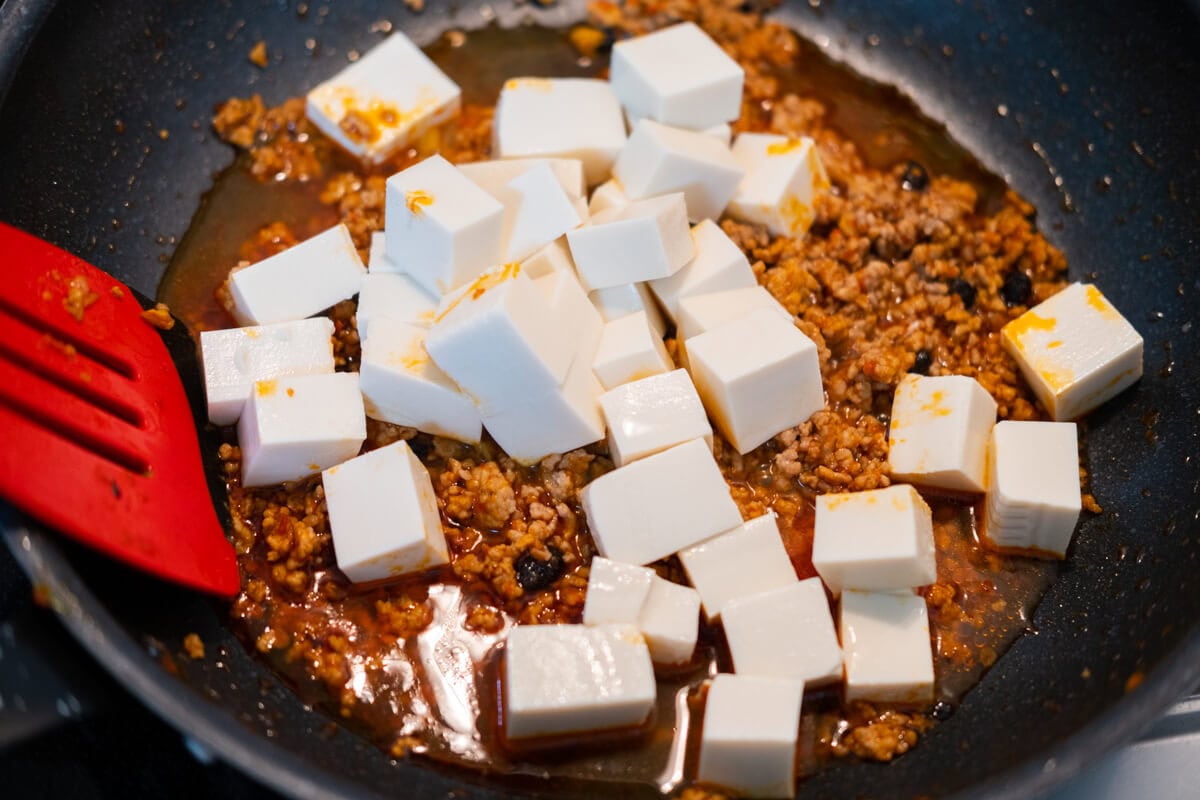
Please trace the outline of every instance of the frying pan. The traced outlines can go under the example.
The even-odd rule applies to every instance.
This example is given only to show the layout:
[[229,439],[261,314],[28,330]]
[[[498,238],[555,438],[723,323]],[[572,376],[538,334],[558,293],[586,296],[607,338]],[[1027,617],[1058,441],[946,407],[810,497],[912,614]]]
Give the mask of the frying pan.
[[[810,0],[785,4],[775,15],[863,73],[897,84],[1040,209],[1039,225],[1070,260],[1073,277],[1094,279],[1146,337],[1144,380],[1092,416],[1086,441],[1096,494],[1105,511],[1083,520],[1067,563],[1020,639],[953,714],[912,752],[887,765],[840,763],[802,784],[802,797],[901,796],[1030,797],[1137,732],[1200,678],[1200,543],[1200,387],[1196,328],[1200,166],[1193,132],[1200,113],[1200,25],[1189,6],[1164,3],[947,3],[934,1]],[[301,92],[380,38],[371,24],[386,18],[424,44],[450,25],[469,30],[491,22],[561,24],[581,14],[581,3],[512,6],[512,1],[430,3],[418,16],[398,2],[295,6],[274,0],[231,0],[209,3],[7,0],[0,8],[0,91],[12,84],[0,107],[0,218],[75,252],[150,295],[213,175],[234,157],[208,129],[212,108],[229,96],[261,92],[270,104]],[[77,549],[4,508],[3,537],[69,628],[110,672],[158,714],[252,776],[293,796],[508,796],[514,786],[416,761],[397,762],[305,706],[229,633],[224,606],[134,575]],[[199,631],[213,657],[197,662],[172,657],[187,632]],[[246,52],[261,37],[283,61],[262,72],[247,63]],[[529,794],[594,795],[595,787],[530,783],[515,787]],[[654,796],[648,786],[623,789],[634,796]]]

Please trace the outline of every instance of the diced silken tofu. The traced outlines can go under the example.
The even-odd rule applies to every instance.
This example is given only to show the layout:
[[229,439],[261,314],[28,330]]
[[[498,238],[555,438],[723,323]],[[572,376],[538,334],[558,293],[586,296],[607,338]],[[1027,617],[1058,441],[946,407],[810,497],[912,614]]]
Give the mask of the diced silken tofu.
[[683,192],[690,218],[694,220],[715,219],[721,216],[745,173],[726,145],[703,133],[669,126],[646,119],[638,123],[614,164],[613,174],[628,198],[637,200],[674,192]]
[[[764,287],[752,283],[744,287],[684,295],[676,300],[675,306],[677,333],[680,339],[687,340],[760,309],[768,310],[791,324],[794,318]],[[657,281],[651,283],[652,288]]]
[[617,180],[610,179],[597,187],[592,193],[588,207],[589,213],[593,216],[605,211],[622,208],[628,205],[631,201]]
[[658,332],[653,328],[644,312],[638,312],[604,324],[593,363],[593,370],[606,390],[612,390],[621,385],[647,377],[672,371],[675,366]]
[[607,82],[595,79],[522,77],[506,81],[497,101],[493,125],[493,153],[504,159],[519,157],[575,158],[583,162],[587,182],[593,185],[604,181],[626,139],[624,121],[618,100]]
[[733,143],[732,154],[747,172],[728,207],[728,215],[745,222],[764,225],[775,235],[801,236],[806,233],[815,218],[815,199],[831,187],[812,138],[790,138],[773,134],[741,133]]
[[306,114],[316,127],[351,153],[371,163],[379,164],[432,127],[456,115],[461,105],[460,89],[403,33],[395,33],[358,60],[307,94]]
[[577,211],[572,199],[563,188],[548,163],[542,163],[525,171],[499,189],[496,195],[505,206],[505,228],[502,260],[506,263],[523,260],[581,224],[583,220]]
[[782,432],[805,421],[825,406],[817,346],[789,321],[784,321],[772,310],[758,310],[692,338],[686,342],[688,367],[701,397],[716,426],[739,453],[745,454]]
[[580,280],[588,291],[671,276],[695,256],[683,194],[677,193],[633,202],[627,206],[595,215],[589,225],[568,232],[567,238]]
[[1039,400],[1056,421],[1077,419],[1136,382],[1142,375],[1143,339],[1093,284],[1074,283],[1006,325],[1001,332],[1003,346],[1017,362]]
[[656,577],[654,571],[644,566],[623,563],[596,556],[591,562],[585,603],[583,613],[583,621],[585,625],[622,624],[637,626],[643,605],[650,590],[652,581]]
[[839,626],[845,661],[845,698],[848,702],[863,701],[882,703],[927,704],[932,702],[934,675],[927,607],[925,598],[911,594],[848,591],[842,593]]
[[483,189],[498,198],[503,187],[516,178],[533,168],[543,165],[548,165],[565,192],[572,198],[586,198],[586,184],[582,162],[577,159],[549,158],[512,158],[467,163],[458,165],[460,171]]
[[838,494],[825,494],[817,497],[812,558],[813,565],[825,583],[835,595],[846,589],[870,591],[898,591],[929,585],[937,580],[936,560],[930,508],[912,486],[897,484],[884,489]]
[[566,272],[575,275],[575,267],[565,235],[548,244],[538,250],[521,262],[521,269],[532,279],[537,279],[556,272]]
[[639,617],[638,626],[647,642],[653,662],[661,664],[674,665],[685,663],[691,659],[698,637],[700,598],[695,589],[677,584],[654,575]]
[[259,381],[255,384],[238,424],[238,436],[242,457],[242,485],[248,487],[264,486],[301,479],[348,460],[357,454],[366,436],[365,418],[358,375],[353,373],[333,373],[288,377]]
[[705,612],[710,620],[719,618],[723,609],[736,599],[754,594],[788,586],[799,581],[783,543],[774,510],[764,514],[693,546],[679,551],[679,558],[693,586],[699,591]]
[[438,154],[434,155],[388,178],[386,186],[386,254],[429,293],[440,296],[472,281],[485,271],[501,263],[504,227],[504,208],[501,203],[474,183]]
[[661,338],[665,333],[666,327],[658,306],[645,283],[631,283],[592,291],[588,296],[606,322],[611,322],[634,313],[642,312],[646,314],[651,326]]
[[745,798],[790,798],[794,796],[796,780],[795,765],[804,684],[800,681],[737,675],[719,674],[709,684],[704,712],[697,777],[699,781],[733,791]]
[[386,249],[386,233],[380,230],[372,233],[367,265],[368,273],[398,273],[403,271],[399,265],[388,257]]
[[324,470],[322,477],[334,550],[339,569],[353,582],[365,582],[394,577],[447,563],[449,556],[432,482],[428,472],[405,441],[398,441]]
[[375,321],[372,336],[363,343],[359,376],[367,417],[470,443],[476,443],[481,439],[482,425],[479,412],[472,398],[466,395],[431,359],[424,347],[427,330],[394,318],[384,317]]
[[988,441],[998,408],[993,398],[975,379],[965,376],[926,377],[910,373],[904,376],[896,388],[889,425],[889,464],[894,480],[930,487],[965,492],[980,493],[984,491]]
[[579,495],[598,551],[607,558],[638,564],[650,563],[740,524],[741,516],[707,442],[703,439],[696,439],[626,465],[594,480]]
[[657,688],[648,647],[636,627],[621,625],[517,625],[509,632],[504,655],[504,731],[509,740],[638,726],[647,721],[655,704]]
[[[679,303],[682,298],[737,289],[748,289],[756,287],[757,283],[746,255],[712,220],[705,220],[691,229],[695,253],[694,258],[672,276],[651,281],[647,284],[674,322],[679,320]],[[698,319],[688,330],[692,335],[704,331],[695,329],[702,326],[706,329],[712,325]]]
[[371,271],[363,278],[356,314],[356,324],[360,340],[365,342],[369,336],[371,320],[385,317],[427,329],[436,315],[438,300],[415,282],[410,276],[396,272],[381,272]]
[[807,686],[820,686],[840,681],[842,676],[842,655],[825,591],[820,579],[815,577],[776,588],[736,598],[724,605],[721,617],[736,674],[803,680]]
[[726,122],[710,126],[699,131],[724,145],[726,147],[730,147],[732,142],[732,129],[730,124]]
[[200,332],[200,339],[209,421],[216,425],[230,425],[237,421],[256,381],[293,375],[332,373],[334,369],[332,342],[334,327],[330,319],[322,317],[263,326]]
[[226,283],[231,304],[228,309],[241,326],[260,325],[303,319],[318,313],[358,293],[363,278],[366,272],[346,226],[339,224],[284,251],[248,266],[232,270]]
[[1069,546],[1082,506],[1079,472],[1077,431],[1075,423],[1022,421],[1001,421],[993,428],[989,451],[990,464],[983,530],[984,538],[1000,548],[1026,549],[1063,558]]
[[706,33],[693,23],[685,22],[649,34],[620,41],[613,46],[610,80],[622,104],[633,119],[649,118],[665,124],[698,130],[736,119],[740,115],[744,72]]
[[601,340],[604,323],[602,316],[580,284],[573,271],[559,270],[536,279],[534,283],[545,295],[550,305],[550,310],[560,331],[570,332],[573,338],[578,340],[578,348],[575,360],[591,361]]
[[686,370],[679,369],[627,383],[601,395],[599,401],[607,421],[609,451],[615,465],[619,467],[693,439],[702,438],[711,445],[712,430],[700,399]]

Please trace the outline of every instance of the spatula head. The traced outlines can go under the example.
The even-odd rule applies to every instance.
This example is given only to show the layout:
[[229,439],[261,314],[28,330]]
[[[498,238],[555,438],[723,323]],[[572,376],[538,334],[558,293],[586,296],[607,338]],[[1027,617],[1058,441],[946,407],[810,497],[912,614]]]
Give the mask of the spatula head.
[[235,595],[240,584],[236,556],[222,529],[208,487],[192,411],[178,372],[158,330],[142,318],[143,305],[129,288],[89,263],[0,222],[0,432],[0,497],[46,524],[90,546],[157,576],[221,595]]

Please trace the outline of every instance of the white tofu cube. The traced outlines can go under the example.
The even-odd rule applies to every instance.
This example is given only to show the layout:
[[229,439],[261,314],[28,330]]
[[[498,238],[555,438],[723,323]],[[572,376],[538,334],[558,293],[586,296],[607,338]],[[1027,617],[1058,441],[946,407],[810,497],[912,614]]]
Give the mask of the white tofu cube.
[[683,194],[671,194],[660,197],[633,202],[624,208],[604,212],[593,217],[590,225],[567,232],[567,239],[581,281],[589,291],[604,288],[670,276],[695,256]]
[[604,324],[593,363],[593,370],[606,391],[626,383],[673,370],[675,366],[659,334],[653,328],[644,312],[638,312]]
[[[672,276],[651,281],[648,285],[672,320],[677,322],[679,317],[679,303],[682,298],[737,289],[751,289],[759,287],[745,253],[724,232],[717,224],[710,220],[704,220],[691,230],[696,257]],[[703,323],[698,320],[692,330]]]
[[1074,283],[1003,327],[1001,332],[1003,346],[1015,360],[1040,401],[1054,419],[1059,421],[1077,419],[1135,383],[1142,375],[1143,339],[1093,284]]
[[364,342],[369,338],[371,319],[389,318],[424,328],[430,327],[437,311],[438,300],[407,275],[396,272],[382,272],[370,271],[363,279],[359,295],[356,317],[356,323],[360,339]]
[[504,651],[503,691],[505,736],[513,740],[578,732],[586,732],[638,726],[647,721],[656,703],[657,687],[647,644],[635,627],[620,625],[591,626],[577,625],[519,625],[510,629]]
[[562,385],[580,344],[578,331],[561,330],[544,292],[514,264],[488,272],[460,291],[445,298],[426,339],[425,347],[436,364],[465,391],[476,399],[484,416],[518,404],[521,397],[530,393],[555,389]]
[[688,367],[705,406],[717,427],[739,453],[745,454],[787,429],[800,424],[825,405],[816,345],[793,325],[770,310],[759,310],[687,340]]
[[653,579],[639,617],[638,626],[647,642],[652,660],[657,664],[676,665],[688,662],[692,657],[698,637],[700,598],[695,589],[668,581],[655,575]]
[[606,322],[611,322],[629,315],[640,312],[645,313],[651,326],[661,338],[665,333],[666,325],[658,306],[646,285],[642,283],[635,283],[593,290],[589,296],[593,304]]
[[607,558],[637,564],[648,564],[740,524],[741,516],[707,442],[696,439],[632,463],[596,479],[581,491],[580,497],[598,552]]
[[993,428],[989,451],[990,462],[983,536],[998,548],[1031,551],[1060,558],[1064,557],[1072,538],[1081,509],[1077,431],[1075,423],[1001,421]]
[[702,438],[711,446],[712,430],[700,399],[686,371],[679,369],[627,383],[603,394],[598,398],[607,422],[609,451],[615,465],[619,467],[693,439]]
[[388,178],[386,186],[386,250],[389,259],[397,263],[427,291],[439,296],[468,283],[501,262],[504,228],[504,206],[439,155],[434,155]]
[[697,777],[699,781],[735,791],[739,796],[749,798],[794,798],[796,781],[795,764],[804,684],[798,681],[736,675],[719,674],[709,684],[704,712]]
[[521,262],[521,270],[532,279],[537,279],[556,272],[565,272],[575,276],[575,267],[565,235],[544,246]]
[[732,138],[732,129],[730,124],[726,122],[710,126],[701,130],[701,133],[714,139],[722,144],[727,148],[731,146]]
[[431,128],[457,114],[462,106],[460,89],[403,33],[395,33],[362,57],[308,93],[306,111],[309,120],[320,130],[353,155],[373,164],[381,163]]
[[568,196],[575,199],[586,198],[586,184],[582,162],[577,159],[547,158],[514,158],[474,162],[457,165],[460,171],[487,192],[498,198],[504,186],[533,168],[547,164]]
[[334,550],[338,566],[351,582],[359,583],[399,576],[448,563],[449,556],[433,486],[428,472],[406,442],[399,441],[326,469],[322,477]]
[[691,584],[699,591],[706,615],[711,621],[719,618],[724,608],[738,598],[789,586],[798,582],[797,575],[783,543],[775,513],[769,512],[678,553]]
[[284,376],[329,373],[335,371],[331,337],[335,328],[326,316],[271,325],[201,332],[200,339],[209,420],[215,425],[230,425],[238,420],[255,382]]
[[736,191],[745,171],[734,158],[728,147],[702,133],[668,126],[646,119],[638,123],[614,164],[613,175],[631,201],[674,192],[683,192],[690,218],[694,220],[719,218]]
[[340,224],[282,252],[251,265],[231,271],[226,284],[232,306],[228,309],[241,326],[260,325],[303,319],[318,313],[357,294],[366,271],[345,225]]
[[560,270],[536,279],[534,283],[545,295],[560,331],[570,331],[579,343],[575,359],[587,362],[593,359],[600,342],[605,323],[600,313],[592,303],[576,277],[573,271]]
[[592,193],[588,206],[589,212],[593,216],[605,211],[623,208],[628,205],[631,201],[622,188],[619,182],[614,179],[610,179],[597,187]]
[[610,79],[617,96],[632,118],[639,119],[646,117],[665,124],[698,130],[736,119],[740,115],[744,70],[695,24],[686,22],[653,33],[618,42],[613,46]]
[[497,195],[505,206],[505,223],[503,257],[505,263],[523,260],[541,248],[553,242],[570,230],[579,226],[582,221],[572,199],[564,190],[547,162],[528,169],[500,188]]
[[363,343],[359,376],[365,409],[367,417],[470,443],[476,443],[481,439],[482,425],[479,412],[472,398],[463,393],[451,379],[433,363],[424,346],[427,330],[388,316],[374,322],[372,336]]
[[518,157],[550,157],[578,159],[583,162],[587,183],[594,185],[606,179],[616,158],[626,139],[624,122],[618,100],[607,82],[594,79],[572,78],[553,79],[528,77],[510,79],[505,83],[496,106],[493,127],[493,152],[503,159]]
[[256,382],[238,424],[238,436],[242,457],[242,485],[248,487],[266,486],[301,479],[348,460],[357,454],[366,436],[365,419],[358,375],[353,373],[331,373],[264,380]]
[[923,597],[909,594],[846,591],[841,598],[839,629],[845,657],[845,698],[849,703],[858,700],[881,703],[928,704],[933,701],[934,677],[931,642],[926,603]]
[[912,486],[897,484],[884,489],[850,493],[821,495],[817,497],[812,560],[814,567],[831,591],[836,595],[847,589],[870,591],[898,591],[929,585],[937,580],[936,562],[930,508]]
[[768,310],[790,323],[794,321],[793,317],[774,297],[767,289],[755,283],[747,287],[684,295],[675,301],[676,322],[679,339],[687,340],[760,309]]
[[830,188],[830,183],[812,139],[805,137],[793,139],[772,134],[742,133],[735,140],[732,150],[733,155],[745,170],[746,174],[728,206],[728,215],[745,222],[763,225],[774,235],[803,236],[815,220],[815,199]]
[[769,590],[736,598],[724,606],[721,617],[735,670],[738,674],[803,680],[809,686],[820,686],[840,681],[842,677],[842,655],[825,591],[820,579],[814,577]]
[[907,373],[897,386],[890,419],[889,438],[889,462],[894,480],[935,488],[963,492],[980,493],[984,491],[988,441],[998,408],[993,398],[975,379],[965,376],[928,377]]
[[653,570],[647,567],[613,561],[602,557],[595,557],[591,563],[582,622],[586,625],[623,624],[637,626],[642,608],[656,575]]
[[399,265],[388,257],[386,249],[386,235],[383,230],[372,232],[367,265],[368,273],[399,273],[403,271]]

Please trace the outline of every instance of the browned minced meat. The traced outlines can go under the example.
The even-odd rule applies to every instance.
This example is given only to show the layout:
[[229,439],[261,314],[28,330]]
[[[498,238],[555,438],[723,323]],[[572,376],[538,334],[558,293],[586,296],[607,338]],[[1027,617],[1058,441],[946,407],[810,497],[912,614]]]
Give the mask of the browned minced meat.
[[[812,494],[888,486],[887,419],[895,386],[921,349],[931,354],[930,375],[972,375],[996,398],[1001,418],[1030,419],[1040,414],[1014,363],[1000,348],[998,330],[1026,307],[1007,307],[998,293],[1007,272],[1018,269],[1032,279],[1034,303],[1064,286],[1066,260],[1033,228],[1031,206],[1010,192],[995,215],[982,215],[972,185],[935,175],[924,192],[902,189],[899,169],[870,169],[853,144],[826,125],[826,110],[817,100],[784,93],[773,74],[796,66],[797,43],[790,31],[722,0],[593,3],[593,25],[624,35],[681,19],[697,20],[746,68],[747,88],[739,129],[814,136],[834,187],[817,205],[814,225],[806,238],[771,237],[763,228],[725,220],[722,228],[747,252],[760,282],[795,316],[798,327],[818,344],[827,408],[744,457],[717,439],[715,453],[745,518],[776,509],[789,553],[800,575],[811,575]],[[320,478],[282,487],[246,491],[238,483],[240,451],[231,442],[222,451],[246,583],[234,610],[262,652],[297,665],[338,700],[342,714],[352,716],[359,701],[348,687],[350,663],[376,664],[381,646],[416,635],[432,619],[427,590],[440,581],[457,582],[471,598],[463,625],[469,630],[496,631],[507,617],[526,623],[578,622],[593,548],[579,504],[578,489],[613,467],[603,443],[547,459],[532,467],[518,465],[489,443],[474,447],[371,421],[367,449],[400,439],[410,440],[431,473],[452,557],[448,567],[383,587],[352,588],[335,568]],[[345,223],[365,256],[371,234],[383,224],[384,176],[435,151],[458,163],[489,157],[491,108],[468,105],[456,123],[431,132],[375,173],[348,164],[304,118],[302,98],[268,110],[257,97],[225,103],[213,123],[222,137],[248,153],[254,175],[283,182],[322,180],[321,198]],[[1004,565],[1004,556],[976,553],[952,507],[935,521],[942,574],[927,595],[942,657],[957,663],[987,665],[996,651],[956,631],[989,630],[990,615],[1005,614],[1003,600],[971,584],[981,566]],[[854,708],[826,744],[832,753],[887,761],[911,748],[932,722],[925,714],[867,707]],[[338,369],[357,369],[358,345],[352,302],[334,308]],[[297,237],[281,222],[265,229],[242,249],[243,265],[293,245]],[[531,558],[545,564],[561,558],[560,574],[548,587],[527,591],[517,578],[519,562]],[[949,286],[957,278],[976,290],[971,308]],[[414,745],[409,736],[394,741],[397,755]]]

